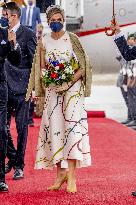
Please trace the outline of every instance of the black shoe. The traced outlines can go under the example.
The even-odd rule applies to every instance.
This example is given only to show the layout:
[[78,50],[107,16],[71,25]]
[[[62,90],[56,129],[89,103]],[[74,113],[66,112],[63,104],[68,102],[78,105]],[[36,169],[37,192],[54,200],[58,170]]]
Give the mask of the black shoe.
[[136,126],[136,121],[134,120],[132,121],[127,124],[125,124],[129,127],[131,127]]
[[9,161],[8,162],[5,166],[5,174],[9,173],[12,169],[13,168],[13,164]]
[[129,127],[132,128],[134,130],[136,130],[136,126],[131,126],[133,127]]
[[0,192],[8,192],[8,185],[4,182],[0,182]]
[[125,125],[126,124],[130,123],[132,120],[133,119],[127,119],[127,120],[120,122]]
[[34,127],[34,122],[32,121],[33,122],[29,122],[28,125],[30,127]]
[[132,196],[136,196],[136,191],[134,191],[133,193],[132,191]]
[[15,169],[15,171],[13,177],[14,180],[19,180],[24,178],[24,174],[22,169]]

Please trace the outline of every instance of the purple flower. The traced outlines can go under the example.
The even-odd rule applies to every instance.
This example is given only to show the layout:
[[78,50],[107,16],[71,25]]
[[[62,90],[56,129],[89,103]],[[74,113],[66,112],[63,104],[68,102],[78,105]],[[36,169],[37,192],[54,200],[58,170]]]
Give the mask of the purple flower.
[[49,63],[53,62],[52,61],[50,57],[49,59]]

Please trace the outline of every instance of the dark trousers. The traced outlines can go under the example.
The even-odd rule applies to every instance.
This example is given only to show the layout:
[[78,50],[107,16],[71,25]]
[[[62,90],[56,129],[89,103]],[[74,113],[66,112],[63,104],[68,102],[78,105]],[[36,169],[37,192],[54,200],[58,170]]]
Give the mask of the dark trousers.
[[132,116],[133,120],[136,120],[136,87],[132,88],[128,88],[128,97],[129,109]]
[[4,82],[0,82],[0,182],[5,182],[5,161],[7,146],[7,130],[6,126],[7,122],[7,84]]
[[128,119],[136,120],[136,87],[134,88],[128,88],[126,92],[122,87],[121,90],[122,94],[125,101],[126,105],[128,109]]
[[34,101],[31,101],[30,104],[29,113],[29,117],[28,124],[33,122],[33,118],[34,110]]
[[[23,170],[25,163],[24,164],[24,159],[26,147],[28,132],[28,125],[29,107],[29,102],[26,102],[25,99],[25,95],[14,95],[10,90],[8,93],[7,113],[7,125],[8,141],[7,152],[7,156],[9,160],[12,164],[14,168],[19,168]],[[15,148],[12,137],[10,131],[10,126],[11,118],[13,110],[14,110],[15,119],[17,132],[18,133],[17,142],[17,149],[15,149]]]

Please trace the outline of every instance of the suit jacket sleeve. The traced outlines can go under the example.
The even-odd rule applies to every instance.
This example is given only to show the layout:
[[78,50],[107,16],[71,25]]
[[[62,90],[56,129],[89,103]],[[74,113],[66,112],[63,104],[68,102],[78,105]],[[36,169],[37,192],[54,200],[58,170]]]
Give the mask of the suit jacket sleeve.
[[46,55],[45,54],[45,53],[43,54],[43,47],[40,40],[39,40],[37,44],[36,50],[33,61],[31,72],[29,80],[27,92],[26,97],[26,101],[28,101],[31,95],[33,90],[35,90],[35,95],[38,97],[43,97],[45,93],[45,91],[43,89],[41,75],[41,63],[42,65],[41,60],[42,59],[41,55]]
[[8,42],[7,59],[13,66],[19,66],[19,65],[21,62],[21,50],[19,44],[16,50],[14,48],[10,42]]
[[35,52],[37,43],[36,40],[36,36],[34,32],[31,32],[29,35],[27,43],[28,55],[30,64],[32,65]]
[[127,42],[124,36],[122,36],[114,40],[117,46],[123,57],[126,61],[130,61],[136,59],[136,46],[135,46],[131,48],[127,45]]
[[23,9],[22,7],[21,12],[20,22],[23,23],[24,13],[24,7]]
[[37,9],[37,20],[38,24],[42,24],[41,23],[40,10],[38,7]]

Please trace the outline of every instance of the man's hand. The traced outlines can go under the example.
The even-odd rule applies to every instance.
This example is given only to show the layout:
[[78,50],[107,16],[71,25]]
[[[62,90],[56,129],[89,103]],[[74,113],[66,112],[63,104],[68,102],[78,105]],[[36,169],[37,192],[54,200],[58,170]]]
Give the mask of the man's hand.
[[111,30],[115,30],[115,35],[120,33],[121,31],[121,30],[117,21],[116,22],[115,26],[114,24],[111,24]]
[[8,39],[9,41],[14,43],[14,48],[16,44],[16,33],[15,33],[12,31],[8,30]]

